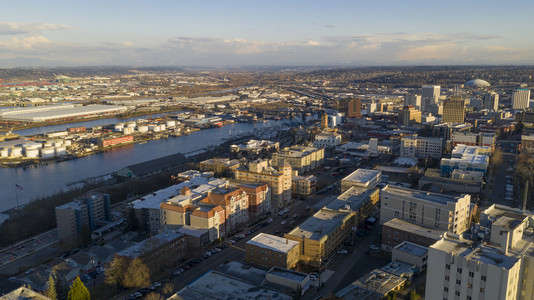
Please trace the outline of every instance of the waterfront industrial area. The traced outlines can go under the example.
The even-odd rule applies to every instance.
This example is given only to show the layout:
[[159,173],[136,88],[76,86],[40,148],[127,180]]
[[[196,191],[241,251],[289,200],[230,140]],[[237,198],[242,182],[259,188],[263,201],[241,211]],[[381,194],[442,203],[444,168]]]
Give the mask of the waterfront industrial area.
[[[62,69],[61,74],[45,79],[46,71],[33,78],[25,71],[0,72],[0,125],[3,131],[0,143],[0,176],[6,186],[2,206],[7,220],[0,224],[0,293],[19,291],[48,298],[51,279],[66,286],[82,283],[94,299],[492,299],[492,295],[511,295],[500,299],[528,299],[533,296],[532,279],[527,271],[533,260],[534,197],[529,191],[533,185],[534,115],[530,91],[534,88],[533,67],[451,67],[443,68],[391,67],[383,68],[266,70],[258,71],[195,71],[128,68],[93,74],[91,69]],[[59,194],[36,199],[35,194],[57,187]],[[508,285],[495,284],[507,278]]]

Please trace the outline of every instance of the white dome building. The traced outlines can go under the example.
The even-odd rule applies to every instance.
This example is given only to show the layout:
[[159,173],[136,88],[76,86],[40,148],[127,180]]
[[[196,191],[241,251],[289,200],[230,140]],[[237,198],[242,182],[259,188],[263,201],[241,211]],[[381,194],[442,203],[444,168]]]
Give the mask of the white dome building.
[[467,86],[474,87],[488,87],[491,85],[487,81],[479,79],[474,79],[465,83],[464,86],[469,87]]

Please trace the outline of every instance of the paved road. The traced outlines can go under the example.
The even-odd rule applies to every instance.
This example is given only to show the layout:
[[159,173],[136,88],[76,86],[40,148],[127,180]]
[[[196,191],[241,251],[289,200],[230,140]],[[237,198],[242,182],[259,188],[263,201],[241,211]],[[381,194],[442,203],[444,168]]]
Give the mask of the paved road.
[[10,263],[35,252],[48,247],[58,242],[59,242],[58,233],[56,228],[52,230],[17,243],[0,250],[0,266]]

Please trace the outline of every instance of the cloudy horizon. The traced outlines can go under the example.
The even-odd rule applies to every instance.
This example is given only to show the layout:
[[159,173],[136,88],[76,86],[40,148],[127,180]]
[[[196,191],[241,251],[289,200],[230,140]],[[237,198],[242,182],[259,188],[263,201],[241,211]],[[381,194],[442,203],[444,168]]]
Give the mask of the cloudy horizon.
[[[270,6],[242,1],[229,1],[225,7],[221,3],[208,1],[204,7],[197,3],[162,1],[147,3],[140,1],[109,3],[98,1],[84,10],[83,4],[59,1],[60,5],[48,5],[38,2],[29,1],[37,10],[29,12],[26,2],[9,4],[6,10],[10,20],[0,22],[0,67],[35,66],[135,65],[140,66],[266,66],[367,65],[511,65],[534,64],[534,41],[527,39],[534,34],[534,22],[528,16],[528,7],[533,8],[533,3],[523,1],[527,9],[521,10],[488,0],[486,6],[474,11],[475,4],[462,4],[462,8],[452,7],[463,2],[448,3],[451,7],[445,8],[429,4],[422,9],[417,1],[398,3],[391,1],[358,4],[335,0],[330,7],[323,7],[316,1],[296,1],[304,6],[275,1]],[[370,14],[358,15],[362,11],[375,12],[376,16]],[[391,11],[379,10],[381,5],[390,7]],[[506,19],[513,10],[514,19]]]

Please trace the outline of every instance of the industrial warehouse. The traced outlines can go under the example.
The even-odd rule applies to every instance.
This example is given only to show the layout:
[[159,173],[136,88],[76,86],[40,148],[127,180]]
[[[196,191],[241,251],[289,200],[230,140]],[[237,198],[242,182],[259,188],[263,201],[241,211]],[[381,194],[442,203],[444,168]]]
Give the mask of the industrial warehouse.
[[49,106],[10,109],[0,113],[0,118],[4,120],[22,121],[31,122],[41,122],[57,120],[66,120],[76,118],[108,115],[112,115],[124,112],[128,110],[128,108],[124,106],[106,105],[89,105],[85,106],[70,104],[65,105]]

